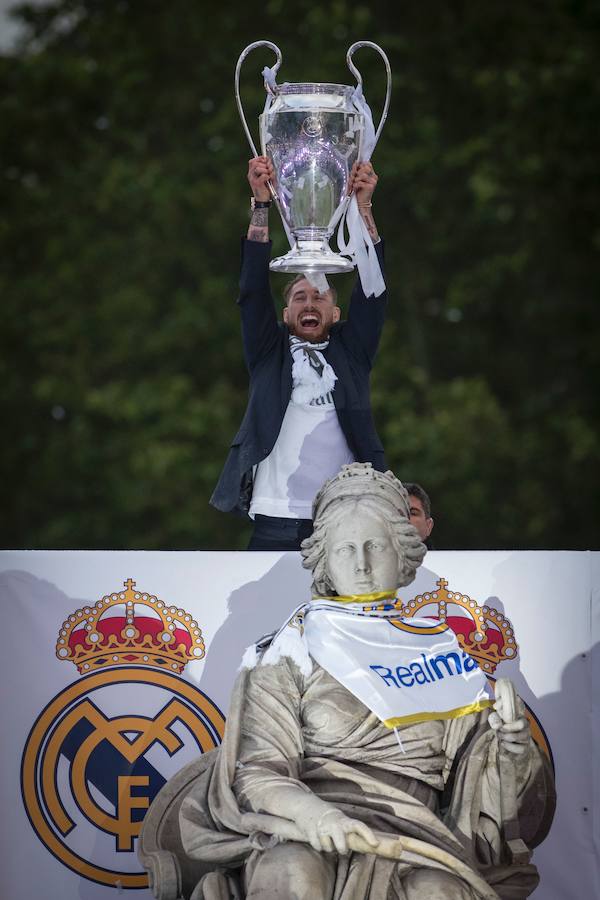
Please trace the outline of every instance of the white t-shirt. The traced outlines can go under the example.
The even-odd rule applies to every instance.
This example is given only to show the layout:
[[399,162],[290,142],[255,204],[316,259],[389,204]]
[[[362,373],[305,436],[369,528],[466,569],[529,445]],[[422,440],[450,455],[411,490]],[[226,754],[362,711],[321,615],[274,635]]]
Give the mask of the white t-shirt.
[[253,518],[257,514],[275,517],[312,519],[312,501],[325,480],[337,474],[342,465],[355,461],[340,426],[331,391],[327,395],[308,403],[296,403],[290,399],[275,446],[267,458],[260,462],[255,469],[253,490],[249,514]]

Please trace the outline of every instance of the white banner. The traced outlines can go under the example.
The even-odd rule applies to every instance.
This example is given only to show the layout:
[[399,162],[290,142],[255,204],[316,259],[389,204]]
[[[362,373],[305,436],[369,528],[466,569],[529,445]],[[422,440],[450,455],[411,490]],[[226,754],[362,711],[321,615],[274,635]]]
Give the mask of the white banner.
[[[295,553],[1,552],[0,556],[0,595],[6,635],[1,664],[3,727],[0,779],[3,813],[0,837],[3,896],[21,900],[43,895],[64,900],[101,900],[134,890],[140,900],[151,898],[134,849],[144,811],[164,782],[190,760],[219,743],[231,687],[246,645],[278,627],[309,596],[310,580]],[[491,677],[510,676],[529,709],[536,738],[554,760],[559,806],[551,834],[533,856],[542,876],[535,900],[600,896],[598,802],[599,717],[600,553],[430,552],[414,584],[402,591],[403,615],[428,618],[442,614],[465,648]]]
[[427,619],[400,617],[392,612],[362,612],[354,603],[336,608],[335,604],[316,603],[304,612],[304,634],[310,655],[390,728],[428,720],[452,718],[479,711],[490,704],[486,679],[476,662],[460,647],[456,636],[450,627]]

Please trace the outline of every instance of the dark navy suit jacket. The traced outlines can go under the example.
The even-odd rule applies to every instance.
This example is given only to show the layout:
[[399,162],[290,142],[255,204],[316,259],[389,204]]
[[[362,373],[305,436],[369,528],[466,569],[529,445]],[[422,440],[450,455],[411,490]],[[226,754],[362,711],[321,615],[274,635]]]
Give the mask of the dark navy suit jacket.
[[[270,243],[243,240],[239,303],[241,311],[244,354],[250,377],[248,406],[240,428],[233,441],[210,504],[221,510],[247,513],[251,496],[253,467],[269,455],[277,439],[292,391],[292,359],[287,326],[279,322],[269,284]],[[376,469],[384,471],[386,467],[383,448],[375,429],[370,404],[369,378],[381,335],[386,310],[386,294],[366,299],[358,277],[350,302],[347,320],[334,324],[329,332],[329,345],[323,353],[337,376],[333,397],[340,425],[355,459],[360,462],[371,462]],[[382,241],[375,246],[382,267]]]

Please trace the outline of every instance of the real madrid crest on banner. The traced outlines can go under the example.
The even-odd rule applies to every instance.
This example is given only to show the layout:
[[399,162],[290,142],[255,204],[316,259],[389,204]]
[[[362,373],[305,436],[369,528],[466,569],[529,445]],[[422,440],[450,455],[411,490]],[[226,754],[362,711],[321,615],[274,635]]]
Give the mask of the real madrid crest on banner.
[[58,659],[76,666],[81,678],[67,686],[43,708],[29,734],[22,757],[21,782],[23,801],[32,826],[48,850],[66,866],[86,878],[114,888],[145,888],[149,882],[136,857],[135,845],[146,810],[165,782],[191,760],[221,743],[225,717],[209,697],[181,676],[187,663],[204,658],[205,649],[201,628],[188,612],[137,588],[135,580],[127,579],[122,590],[104,596],[96,604],[73,611],[65,610],[66,619],[59,629],[56,651]]
[[[448,590],[448,581],[444,578],[439,578],[435,589],[417,596],[405,603],[399,598],[396,602],[400,616],[407,618],[424,618],[446,623],[455,633],[462,650],[476,661],[491,683],[494,679],[494,673],[500,662],[515,661],[518,655],[518,646],[511,621],[499,611],[490,605],[482,604],[459,591]],[[526,713],[530,723],[532,737],[553,763],[551,748],[541,724],[531,709],[526,704]]]

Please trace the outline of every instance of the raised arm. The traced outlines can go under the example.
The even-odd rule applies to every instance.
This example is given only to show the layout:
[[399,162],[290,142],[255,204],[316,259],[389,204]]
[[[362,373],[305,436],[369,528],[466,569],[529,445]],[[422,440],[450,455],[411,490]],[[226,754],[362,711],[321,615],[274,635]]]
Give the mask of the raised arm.
[[[379,343],[384,322],[387,303],[386,291],[378,297],[366,298],[358,275],[349,306],[347,321],[342,333],[343,340],[349,352],[365,361],[369,367],[372,367]],[[356,194],[359,212],[374,243],[380,266],[383,273],[383,243],[380,238],[372,211],[372,198],[379,179],[370,163],[354,164],[348,189]]]
[[380,239],[372,211],[372,198],[379,179],[370,162],[365,163],[355,163],[351,172],[348,190],[356,195],[359,212],[374,243],[377,243]]
[[274,174],[273,165],[267,156],[249,159],[248,179],[252,193],[252,206],[250,223],[247,234],[248,240],[266,243],[269,239],[268,215],[272,200],[267,183],[273,180]]
[[277,318],[269,282],[269,267],[270,249],[268,219],[271,197],[267,182],[273,178],[273,165],[266,156],[250,159],[248,169],[248,181],[252,192],[251,217],[246,239],[243,243],[239,303],[241,311],[244,354],[247,366],[251,370],[262,357],[270,352],[278,336]]

